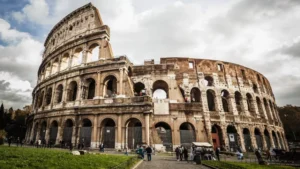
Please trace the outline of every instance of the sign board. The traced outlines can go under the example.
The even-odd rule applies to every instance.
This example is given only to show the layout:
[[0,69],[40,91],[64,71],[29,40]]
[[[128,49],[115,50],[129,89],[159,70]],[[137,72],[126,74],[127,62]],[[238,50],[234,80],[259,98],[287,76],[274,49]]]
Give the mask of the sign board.
[[231,142],[235,142],[234,134],[228,134],[229,136],[229,141]]
[[110,130],[107,130],[107,133],[110,133]]

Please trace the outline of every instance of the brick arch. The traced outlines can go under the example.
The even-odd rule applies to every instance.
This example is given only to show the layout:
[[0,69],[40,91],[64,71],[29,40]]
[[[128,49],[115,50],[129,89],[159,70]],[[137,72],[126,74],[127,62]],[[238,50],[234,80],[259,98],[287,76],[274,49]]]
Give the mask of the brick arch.
[[80,121],[79,122],[79,126],[82,127],[83,120],[87,119],[88,120],[91,122],[91,127],[93,127],[94,126],[93,121],[94,120],[92,120],[88,117],[86,117],[82,116]]
[[90,49],[91,46],[95,44],[97,44],[100,48],[101,46],[101,41],[99,40],[95,40],[88,42],[87,47],[87,49]]
[[60,126],[61,122],[58,118],[54,118],[52,119],[49,120],[49,125],[51,128],[51,124],[55,121],[57,122],[58,126]]
[[104,84],[104,80],[108,77],[110,76],[114,76],[117,80],[118,83],[119,81],[119,74],[115,73],[105,73],[105,74],[101,76],[101,80],[100,80],[102,84]]
[[96,127],[103,127],[103,123],[106,119],[110,119],[114,121],[116,127],[117,125],[118,127],[117,123],[118,125],[118,121],[117,117],[115,117],[110,115],[106,115],[108,116],[100,116],[101,118],[99,122],[98,121],[98,126]]
[[71,120],[73,124],[73,127],[77,125],[76,124],[74,117],[66,117],[66,119],[65,117],[63,121],[62,119],[61,125],[60,123],[61,127],[65,127],[65,124],[67,120]]
[[127,117],[127,118],[123,120],[122,125],[124,127],[126,127],[130,120],[131,119],[138,119],[141,123],[143,128],[144,127],[145,127],[144,123],[144,119],[140,117],[133,116],[131,117]]
[[158,121],[154,123],[153,123],[152,127],[155,128],[156,124],[160,123],[164,123],[168,125],[172,131],[172,129],[173,129],[171,124],[165,120],[160,120]]

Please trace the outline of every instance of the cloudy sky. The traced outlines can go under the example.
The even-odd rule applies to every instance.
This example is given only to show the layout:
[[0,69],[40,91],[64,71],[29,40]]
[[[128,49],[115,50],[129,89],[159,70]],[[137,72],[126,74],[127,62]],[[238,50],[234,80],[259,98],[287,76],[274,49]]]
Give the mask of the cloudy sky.
[[[109,25],[111,29],[111,41],[115,56],[125,54],[136,64],[141,64],[143,60],[154,58],[157,62],[160,57],[189,57],[215,59],[238,63],[256,70],[262,73],[270,80],[278,105],[292,104],[300,106],[300,0],[294,0],[174,0],[92,0],[91,2],[98,8],[105,24]],[[48,33],[56,23],[66,15],[89,1],[81,0],[0,0],[0,99],[7,107],[21,108],[26,104],[31,103],[31,93],[36,83],[38,67],[41,61],[41,55],[43,48],[43,43]]]

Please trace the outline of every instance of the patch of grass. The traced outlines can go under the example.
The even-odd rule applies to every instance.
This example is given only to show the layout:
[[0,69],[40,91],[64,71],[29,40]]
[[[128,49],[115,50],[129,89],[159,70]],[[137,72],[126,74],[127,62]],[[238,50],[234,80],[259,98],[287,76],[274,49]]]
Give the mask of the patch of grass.
[[202,163],[207,165],[212,166],[216,168],[223,169],[257,169],[294,169],[294,167],[287,166],[273,165],[261,165],[253,163],[234,162],[211,161],[202,161]]
[[70,168],[83,169],[107,169],[112,168],[116,169],[123,168],[129,168],[134,165],[136,161],[135,157],[125,156],[120,155],[90,154],[79,156],[74,156],[69,152],[57,150],[49,149],[24,148],[16,147],[12,147],[0,146],[0,168],[3,169],[42,169],[66,169]]

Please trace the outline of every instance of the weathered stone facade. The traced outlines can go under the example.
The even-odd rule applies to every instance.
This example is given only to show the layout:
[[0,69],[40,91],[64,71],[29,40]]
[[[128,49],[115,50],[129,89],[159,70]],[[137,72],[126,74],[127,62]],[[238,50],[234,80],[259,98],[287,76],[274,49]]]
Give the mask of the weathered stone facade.
[[[183,144],[187,145],[193,141],[202,141],[209,142],[226,150],[233,151],[239,147],[244,151],[248,151],[258,148],[266,149],[270,147],[276,147],[287,149],[287,144],[270,83],[263,75],[251,69],[236,64],[213,60],[185,58],[161,58],[160,64],[154,64],[154,61],[145,61],[145,65],[135,66],[124,56],[114,58],[109,40],[110,36],[109,26],[103,24],[98,10],[91,4],[87,4],[68,15],[55,26],[49,34],[45,42],[45,49],[42,62],[38,72],[38,82],[33,92],[33,111],[27,120],[28,129],[26,136],[27,142],[43,139],[56,145],[60,141],[77,145],[82,142],[87,146],[98,147],[101,142],[105,143],[106,147],[120,149],[125,147],[134,148],[140,144],[162,144],[169,150],[178,145]],[[154,93],[159,90],[163,91],[167,98],[155,98]]]

